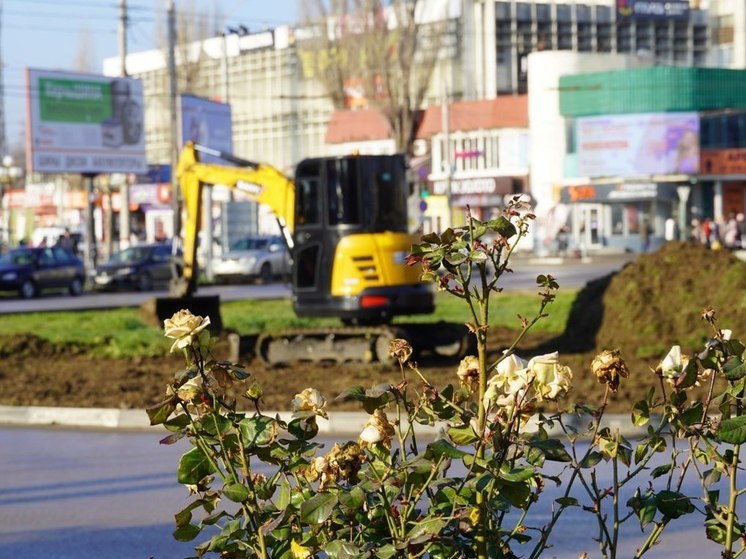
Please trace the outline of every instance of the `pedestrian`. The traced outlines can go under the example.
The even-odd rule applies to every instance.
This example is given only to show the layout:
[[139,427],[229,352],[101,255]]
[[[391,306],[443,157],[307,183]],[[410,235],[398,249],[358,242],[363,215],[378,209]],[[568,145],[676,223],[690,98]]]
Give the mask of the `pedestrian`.
[[746,221],[744,213],[740,212],[736,215],[736,219],[738,226],[738,239],[740,247],[746,249]]
[[736,213],[732,211],[729,215],[728,218],[723,227],[723,242],[726,248],[733,250],[740,246],[740,241],[737,245],[739,229],[736,217]]
[[666,241],[669,242],[676,240],[678,236],[677,233],[677,226],[676,222],[672,217],[668,217],[665,222],[665,230],[664,232]]
[[639,234],[640,232],[641,246],[642,252],[648,252],[650,245],[650,241],[651,229],[648,223],[647,217],[643,214],[640,219],[640,223],[639,225],[640,229]]
[[58,239],[56,244],[62,248],[71,252],[74,252],[74,241],[71,235],[69,228],[65,228],[64,232]]

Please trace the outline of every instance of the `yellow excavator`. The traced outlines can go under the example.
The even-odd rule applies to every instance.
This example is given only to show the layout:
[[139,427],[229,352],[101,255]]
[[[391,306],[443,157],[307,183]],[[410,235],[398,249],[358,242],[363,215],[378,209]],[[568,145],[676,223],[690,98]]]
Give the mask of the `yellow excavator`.
[[[197,288],[197,241],[201,225],[203,188],[218,184],[243,192],[272,210],[292,256],[292,299],[294,312],[300,317],[338,317],[342,323],[338,328],[298,329],[260,334],[253,351],[268,364],[285,363],[300,360],[324,362],[388,360],[388,342],[397,337],[406,337],[424,349],[440,350],[445,355],[451,355],[462,346],[465,333],[461,328],[447,328],[442,324],[392,325],[393,317],[431,313],[434,309],[434,291],[431,284],[420,282],[420,268],[406,265],[405,260],[417,238],[408,232],[406,163],[403,155],[355,155],[306,159],[296,165],[294,181],[270,165],[250,161],[194,143],[187,143],[180,154],[177,171],[185,212],[183,228],[183,264],[180,275],[172,281],[169,308],[192,308]],[[198,313],[216,315],[217,308],[211,313],[200,303]],[[200,161],[200,154],[210,155],[216,163]]]

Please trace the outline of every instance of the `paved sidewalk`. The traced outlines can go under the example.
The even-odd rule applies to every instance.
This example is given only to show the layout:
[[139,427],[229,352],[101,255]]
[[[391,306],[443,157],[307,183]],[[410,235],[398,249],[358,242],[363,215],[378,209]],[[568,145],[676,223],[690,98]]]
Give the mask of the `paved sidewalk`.
[[[23,426],[29,427],[58,426],[81,428],[136,430],[162,429],[162,426],[151,427],[146,411],[139,409],[76,408],[30,406],[23,407],[7,406],[0,406],[0,425]],[[370,416],[363,412],[330,411],[328,421],[318,417],[319,433],[328,435],[356,437],[363,429]],[[614,431],[618,429],[623,436],[631,438],[639,437],[646,433],[646,427],[637,427],[632,424],[629,416],[621,414],[606,414],[602,425]],[[571,425],[581,433],[587,429],[590,418],[583,418],[566,416],[565,423]],[[443,426],[437,424],[432,427],[416,425],[416,432],[423,435],[436,436]],[[264,411],[264,415],[273,416],[279,415],[282,420],[290,421],[291,412]],[[560,435],[559,428],[549,434]]]

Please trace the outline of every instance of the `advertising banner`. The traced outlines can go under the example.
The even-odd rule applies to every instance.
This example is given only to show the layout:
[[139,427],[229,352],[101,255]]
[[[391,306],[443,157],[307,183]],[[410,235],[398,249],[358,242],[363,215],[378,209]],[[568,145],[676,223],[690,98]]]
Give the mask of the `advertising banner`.
[[[232,127],[231,108],[229,104],[189,95],[181,95],[180,100],[181,130],[181,138],[182,146],[189,141],[217,150],[232,153]],[[200,154],[200,160],[204,162],[213,163],[227,164],[224,160],[205,154]]]
[[65,173],[138,173],[147,171],[144,132],[143,88],[141,81],[129,78],[114,78],[104,76],[29,69],[26,73],[27,127],[27,165],[34,172]]
[[579,176],[596,177],[634,177],[646,175],[681,174],[696,174],[699,170],[699,120],[697,112],[681,113],[661,113],[599,116],[578,118],[576,123]]
[[640,19],[658,19],[681,20],[687,20],[689,13],[689,0],[617,0],[617,15],[619,19],[629,18]]

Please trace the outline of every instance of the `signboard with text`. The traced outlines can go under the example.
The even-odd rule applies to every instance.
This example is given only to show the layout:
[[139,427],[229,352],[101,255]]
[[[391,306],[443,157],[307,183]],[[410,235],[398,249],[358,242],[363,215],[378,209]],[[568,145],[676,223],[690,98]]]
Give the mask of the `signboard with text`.
[[142,81],[136,79],[29,69],[26,73],[27,130],[27,165],[33,172],[98,174],[103,173],[139,173],[147,171],[144,130],[143,91]]
[[619,19],[631,18],[638,19],[657,19],[680,20],[687,20],[689,15],[689,0],[617,0],[617,15]]

